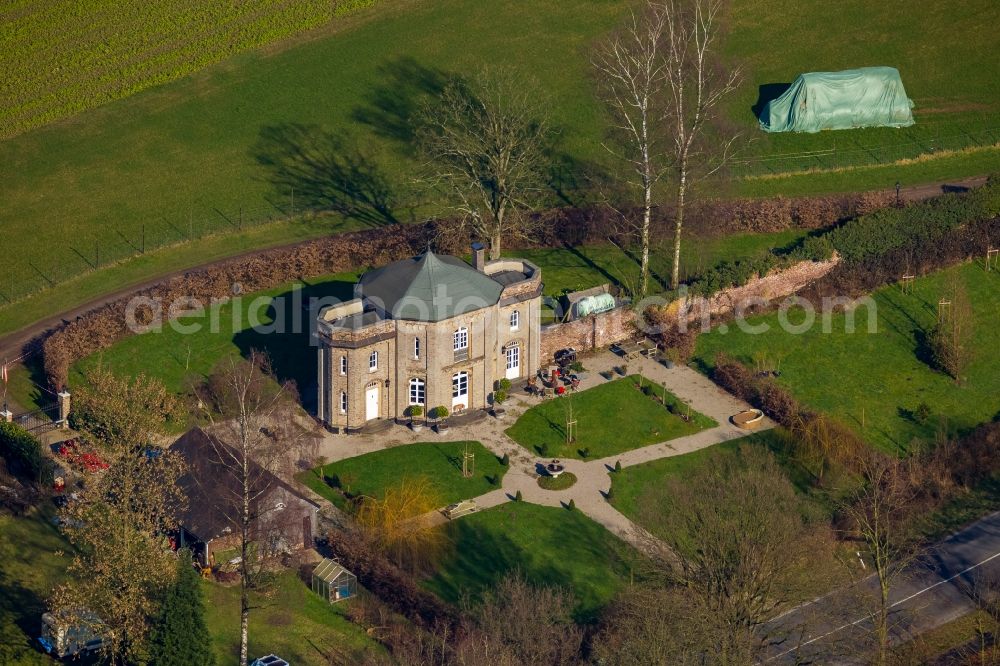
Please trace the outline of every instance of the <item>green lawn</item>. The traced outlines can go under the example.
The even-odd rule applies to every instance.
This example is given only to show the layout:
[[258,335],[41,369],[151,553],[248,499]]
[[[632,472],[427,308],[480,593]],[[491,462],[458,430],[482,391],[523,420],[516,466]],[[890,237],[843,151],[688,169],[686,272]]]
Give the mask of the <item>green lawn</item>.
[[[326,656],[330,653],[345,657],[371,651],[381,652],[382,648],[359,627],[347,620],[346,613],[350,600],[330,605],[313,593],[294,571],[283,571],[277,577],[275,586],[268,596],[253,599],[261,607],[251,610],[249,632],[249,653],[251,659],[274,653],[294,664],[309,664],[321,666],[331,663]],[[226,587],[213,582],[203,581],[206,605],[206,617],[218,665],[234,663],[239,654],[240,599],[238,586]]]
[[[246,354],[253,348],[266,352],[270,357],[274,371],[280,380],[293,380],[301,387],[311,387],[315,382],[315,348],[309,344],[309,319],[295,301],[308,305],[310,298],[351,298],[357,273],[317,276],[294,286],[300,295],[293,297],[293,284],[271,290],[247,295],[213,307],[198,315],[178,320],[179,327],[164,325],[162,329],[128,337],[111,347],[84,359],[74,366],[71,375],[71,386],[88,368],[101,364],[120,374],[135,375],[141,372],[160,378],[171,392],[181,393],[187,390],[190,380],[203,380],[219,361],[232,354]],[[251,326],[251,316],[264,326],[277,322],[282,326],[269,333]],[[201,324],[198,331],[186,332],[180,326]],[[296,331],[295,318],[300,316],[301,324]]]
[[[189,76],[0,142],[0,161],[7,167],[0,183],[1,219],[8,256],[16,258],[0,276],[0,293],[21,295],[123,257],[211,231],[238,232],[246,223],[316,207],[336,210],[348,225],[377,225],[445,212],[439,203],[411,190],[415,167],[407,115],[447,74],[472,74],[485,63],[500,64],[537,81],[559,136],[552,202],[586,203],[587,173],[603,171],[610,158],[600,144],[606,129],[594,95],[588,60],[593,42],[622,18],[626,3],[609,0],[576,0],[542,3],[514,0],[496,2],[387,0],[319,36],[290,46],[241,54]],[[746,81],[727,109],[731,119],[754,139],[747,153],[773,159],[736,170],[761,174],[849,164],[884,164],[937,149],[999,139],[988,132],[1000,124],[992,54],[998,50],[997,7],[991,0],[961,0],[955,4],[851,1],[834,4],[737,0],[732,12],[728,50],[747,70]],[[799,72],[869,65],[895,64],[916,104],[917,126],[904,130],[877,129],[802,135],[765,135],[756,129],[753,108],[763,86],[790,82]],[[872,175],[817,175],[813,191],[874,186],[931,175],[922,165],[899,165]],[[809,177],[790,183],[779,180],[737,184],[732,191],[759,194],[810,190]],[[984,156],[964,156],[938,164],[933,177],[952,177],[979,168]],[[184,23],[163,18],[180,0],[173,0],[149,19],[194,42],[213,37],[189,32]],[[313,22],[304,8],[303,21],[292,20],[287,31],[231,40],[218,48],[239,50],[255,40],[263,43]],[[34,73],[60,85],[73,68],[54,71],[37,57]],[[53,29],[79,25],[76,17],[38,23]],[[832,157],[788,155],[836,149]],[[95,43],[119,55],[119,41],[100,42]]]
[[[431,480],[439,493],[442,506],[463,499],[476,497],[499,487],[506,470],[495,455],[478,442],[451,441],[421,443],[397,446],[328,464],[323,467],[300,473],[296,479],[343,509],[346,505],[344,495],[320,479],[323,473],[329,481],[336,478],[342,490],[353,495],[364,495],[380,498],[387,488],[397,485],[405,478],[422,476]],[[466,450],[474,454],[474,474],[469,478],[462,477],[462,458]]]
[[[832,315],[830,333],[823,333],[819,322],[804,334],[794,335],[779,329],[775,314],[748,319],[749,324],[768,324],[771,330],[755,336],[732,327],[725,333],[720,327],[699,337],[695,363],[706,371],[712,367],[716,353],[722,350],[750,364],[754,354],[764,354],[781,368],[779,381],[807,406],[834,414],[858,431],[869,441],[887,451],[904,450],[914,438],[931,439],[941,426],[956,432],[993,419],[1000,413],[1000,355],[996,354],[996,334],[1000,318],[1000,272],[985,272],[981,262],[964,265],[916,279],[912,295],[904,295],[897,286],[883,288],[872,295],[877,309],[877,333],[868,333],[866,309],[859,308],[855,333],[846,333],[845,314]],[[937,305],[952,277],[964,281],[975,313],[974,342],[976,353],[963,386],[931,368],[924,360],[923,331],[935,322]],[[910,415],[923,402],[931,408],[931,418],[922,424]],[[788,318],[794,322],[802,321],[793,311]]]
[[41,630],[41,616],[46,610],[45,604],[54,587],[63,580],[65,568],[69,565],[71,547],[51,521],[54,514],[50,504],[24,517],[0,516],[0,662],[11,664],[50,664],[55,663],[34,648],[33,644]]
[[[691,420],[687,422],[667,411],[665,407],[635,388],[640,375],[632,375],[587,390],[544,401],[528,410],[506,431],[509,436],[527,449],[540,454],[542,446],[547,446],[545,456],[559,458],[582,458],[581,450],[589,448],[589,458],[598,458],[691,434],[717,425],[713,420],[691,410]],[[567,444],[565,430],[570,409],[577,422],[577,436],[574,444]],[[666,396],[668,404],[679,405],[678,399],[667,391]],[[655,390],[657,396],[663,396],[663,388]]]
[[639,557],[637,553],[594,521],[577,511],[518,502],[513,502],[464,517],[448,524],[447,530],[454,544],[454,555],[440,566],[436,574],[426,583],[427,587],[448,601],[457,602],[467,595],[473,602],[481,593],[507,573],[517,570],[533,583],[564,586],[572,590],[578,605],[578,617],[583,620],[590,619],[623,585],[627,584]]

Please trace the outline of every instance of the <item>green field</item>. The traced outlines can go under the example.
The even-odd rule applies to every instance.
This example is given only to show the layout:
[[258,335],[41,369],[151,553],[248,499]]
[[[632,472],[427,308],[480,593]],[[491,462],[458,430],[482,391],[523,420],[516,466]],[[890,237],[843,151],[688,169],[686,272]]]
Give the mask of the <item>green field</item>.
[[[67,0],[45,3],[34,0],[21,0],[5,4],[3,12],[5,31],[0,34],[0,61],[8,75],[0,84],[0,138],[6,138],[45,123],[118,99],[142,89],[176,79],[236,54],[327,23],[333,16],[335,4],[313,0],[290,3],[274,0],[252,3],[228,3],[191,0],[168,0],[151,4],[139,0],[71,2]],[[355,1],[349,5],[372,4],[372,0]],[[58,40],[52,32],[58,26]]]
[[457,602],[467,595],[473,600],[504,575],[517,570],[533,584],[568,587],[575,595],[579,620],[590,619],[629,579],[640,556],[623,542],[580,512],[519,502],[512,502],[449,522],[447,531],[454,544],[454,555],[439,566],[437,573],[426,583],[427,587],[448,601]]
[[[564,458],[598,458],[691,434],[717,425],[713,420],[692,410],[689,422],[669,412],[663,405],[644,395],[635,387],[640,375],[632,375],[628,378],[612,381],[586,390],[547,400],[529,409],[506,431],[509,436],[530,451],[549,457]],[[565,431],[570,409],[577,423],[576,441],[568,445]],[[679,400],[667,391],[666,396],[668,404],[679,405]],[[653,385],[657,396],[663,396],[663,389]],[[644,380],[644,385],[650,385],[649,380]]]
[[[425,477],[431,481],[438,495],[441,506],[464,499],[473,498],[500,487],[501,481],[506,470],[495,455],[478,442],[452,441],[413,444],[393,447],[331,463],[299,474],[297,480],[340,507],[345,508],[347,503],[343,494],[321,479],[323,474],[328,479],[335,479],[341,490],[354,496],[382,497],[387,489],[398,485],[407,477]],[[474,454],[474,474],[468,478],[462,477],[462,457],[465,450]]]
[[[324,666],[330,663],[329,655],[338,655],[344,659],[333,663],[349,663],[365,652],[382,652],[381,646],[365,634],[362,628],[351,623],[346,616],[350,600],[333,605],[323,602],[294,571],[283,571],[277,575],[274,585],[265,596],[253,599],[255,606],[250,615],[249,652],[251,659],[275,653],[291,663]],[[235,663],[239,656],[240,600],[238,585],[228,587],[205,581],[204,586],[206,617],[218,665]]]
[[[446,211],[412,188],[414,167],[408,113],[450,73],[471,74],[487,62],[510,67],[543,90],[559,137],[552,203],[586,204],[584,173],[603,170],[609,157],[600,146],[605,127],[592,93],[586,56],[592,44],[623,16],[624,2],[605,0],[533,3],[521,0],[495,2],[386,0],[318,38],[282,48],[244,53],[188,76],[0,143],[0,162],[7,166],[0,187],[6,255],[17,258],[0,275],[0,299],[17,297],[139,252],[211,233],[236,232],[250,224],[314,207],[336,210],[342,222],[331,220],[329,230],[415,219]],[[992,59],[1000,39],[992,27],[999,12],[990,0],[969,0],[950,4],[887,2],[876,6],[859,0],[830,4],[738,0],[734,5],[728,51],[747,66],[747,80],[728,112],[754,139],[748,153],[774,158],[736,169],[753,174],[855,164],[882,164],[938,149],[998,140],[989,132],[1000,125]],[[790,82],[800,71],[868,65],[895,64],[916,103],[917,126],[904,130],[872,130],[768,137],[756,130],[752,110],[762,85]],[[228,5],[216,11],[239,19],[218,28],[244,36],[227,42],[166,18],[192,3],[173,0],[150,14],[149,26],[139,26],[131,3],[102,13],[95,35],[124,17],[136,35],[105,40],[112,57],[128,61],[133,38],[155,53],[164,24],[189,45],[218,42],[207,54],[269,40],[315,22],[316,3],[268,5],[253,15]],[[785,191],[822,191],[881,186],[976,172],[992,154],[947,158],[943,171],[926,162],[903,166],[880,166],[876,171],[748,181],[734,189],[760,195]],[[47,57],[66,52],[82,64],[104,41],[72,43],[83,18],[73,13],[63,19],[71,37],[48,54],[32,57],[34,82],[53,76]],[[25,1],[10,18],[28,22],[12,39],[42,40],[38,27],[45,24]],[[54,87],[65,77],[84,91],[108,72],[86,72],[60,69]],[[30,68],[25,49],[13,49],[14,71]],[[835,148],[835,156],[787,157],[791,154]],[[256,25],[249,42],[240,26]],[[37,95],[37,85],[22,94]]]
[[[877,332],[868,334],[866,309],[860,308],[855,333],[846,333],[845,314],[832,315],[830,333],[823,333],[820,320],[805,334],[796,335],[780,330],[776,314],[747,319],[750,324],[768,323],[770,331],[756,336],[731,327],[726,333],[718,328],[699,337],[695,364],[710,370],[717,352],[724,351],[749,364],[756,354],[763,354],[781,370],[779,381],[807,406],[833,414],[860,432],[865,439],[887,451],[905,451],[914,438],[931,441],[940,428],[956,433],[997,417],[1000,412],[1000,357],[996,353],[996,334],[1000,318],[1000,272],[985,272],[982,263],[969,263],[915,280],[912,294],[903,294],[897,286],[885,287],[873,295],[877,311]],[[952,276],[964,281],[974,312],[974,359],[962,386],[931,368],[924,359],[923,332],[936,321],[938,302]],[[932,415],[922,424],[913,414],[922,402],[928,404]],[[802,321],[793,311],[788,318],[794,323]]]

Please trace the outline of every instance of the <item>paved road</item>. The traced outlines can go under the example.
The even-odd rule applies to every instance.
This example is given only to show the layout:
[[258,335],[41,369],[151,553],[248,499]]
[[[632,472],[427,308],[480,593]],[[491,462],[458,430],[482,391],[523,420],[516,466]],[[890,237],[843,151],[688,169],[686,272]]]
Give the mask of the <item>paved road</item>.
[[[939,543],[924,561],[910,568],[891,592],[891,622],[894,643],[902,643],[917,635],[940,626],[976,609],[966,590],[981,581],[1000,577],[1000,511],[980,520]],[[865,663],[861,656],[870,637],[871,624],[863,611],[876,596],[877,582],[870,576],[852,589],[842,590],[795,609],[777,618],[770,628],[772,635],[789,635],[786,640],[769,650],[766,662],[778,664],[848,664]]]

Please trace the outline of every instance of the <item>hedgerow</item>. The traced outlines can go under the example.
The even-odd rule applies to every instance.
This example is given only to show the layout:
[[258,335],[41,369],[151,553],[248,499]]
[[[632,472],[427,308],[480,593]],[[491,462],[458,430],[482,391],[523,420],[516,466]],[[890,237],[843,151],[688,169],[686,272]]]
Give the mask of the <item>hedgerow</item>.
[[51,482],[52,474],[51,465],[43,454],[41,445],[37,438],[16,424],[5,422],[0,422],[0,455],[6,460],[8,470],[14,475],[32,482],[38,483]]

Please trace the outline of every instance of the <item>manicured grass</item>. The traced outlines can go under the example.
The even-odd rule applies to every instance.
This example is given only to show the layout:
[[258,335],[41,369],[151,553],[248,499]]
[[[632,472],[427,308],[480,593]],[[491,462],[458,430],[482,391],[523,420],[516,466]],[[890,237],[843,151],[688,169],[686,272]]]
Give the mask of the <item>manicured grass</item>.
[[629,579],[639,555],[616,537],[580,512],[519,502],[512,502],[453,521],[446,526],[454,546],[454,556],[440,565],[436,574],[426,583],[427,587],[449,601],[458,602],[466,595],[473,600],[508,572],[518,571],[535,584],[564,586],[572,590],[577,602],[579,619],[590,619]]
[[[717,425],[713,420],[691,410],[691,420],[687,422],[667,411],[665,407],[639,391],[635,386],[641,376],[633,375],[624,379],[617,380],[583,391],[548,400],[529,409],[506,432],[513,439],[533,452],[555,458],[582,458],[581,450],[589,449],[588,458],[598,458],[691,434]],[[565,429],[570,408],[577,423],[577,435],[574,444],[567,444]],[[668,404],[679,405],[678,399],[667,391]],[[660,397],[664,390],[656,389],[655,394]],[[649,380],[642,379],[645,385],[650,384]],[[548,448],[544,454],[541,450],[543,446]]]
[[[84,359],[74,366],[71,373],[71,386],[89,368],[101,364],[120,374],[135,375],[141,372],[161,379],[171,392],[181,393],[189,389],[190,382],[203,380],[221,360],[232,354],[247,354],[251,348],[268,353],[276,376],[281,380],[294,380],[299,387],[311,387],[315,382],[315,348],[309,344],[310,321],[300,304],[308,304],[311,298],[332,297],[349,300],[358,275],[351,273],[316,277],[304,282],[246,296],[215,306],[197,315],[181,318],[176,327],[166,323],[162,329],[128,337],[111,347]],[[200,323],[200,330],[186,333],[183,327]],[[255,318],[264,328],[251,328],[251,318]],[[276,322],[281,325],[269,333],[266,326]]]
[[[699,337],[695,363],[706,371],[712,367],[717,352],[724,351],[750,364],[754,354],[764,354],[781,368],[779,383],[788,388],[804,405],[833,414],[855,429],[867,440],[886,451],[905,451],[914,438],[931,440],[941,427],[954,433],[995,418],[1000,411],[1000,355],[996,354],[996,333],[1000,319],[1000,272],[985,272],[981,262],[967,264],[916,279],[912,294],[903,294],[898,287],[886,287],[873,294],[877,318],[877,332],[868,333],[866,307],[858,308],[855,332],[848,333],[844,313],[831,315],[830,333],[824,333],[820,315],[812,329],[798,336],[781,330],[776,314],[747,319],[750,324],[768,324],[769,331],[755,336],[730,326],[727,333],[718,328]],[[965,283],[975,313],[974,336],[975,356],[962,386],[930,367],[924,359],[923,332],[937,320],[937,304],[952,277]],[[921,424],[911,414],[924,402],[931,408],[931,418]],[[792,311],[788,319],[794,323],[801,322],[803,314]]]
[[[321,666],[331,663],[325,653],[358,658],[365,652],[381,652],[382,648],[358,626],[351,623],[345,615],[351,600],[330,605],[313,593],[294,571],[283,571],[277,575],[274,587],[267,596],[254,595],[255,608],[250,612],[249,651],[251,659],[274,653],[294,664],[310,664]],[[223,664],[235,663],[239,655],[239,618],[240,598],[238,586],[226,587],[213,582],[203,581],[206,605],[206,616],[217,662]]]
[[64,578],[64,572],[70,561],[71,547],[51,521],[54,511],[49,504],[23,517],[0,516],[0,662],[7,664],[50,664],[55,663],[36,649],[33,644],[41,630],[41,616],[46,610],[46,601],[53,590]]
[[542,475],[538,479],[538,485],[544,489],[557,491],[567,489],[573,486],[577,482],[577,477],[573,474],[569,472],[564,472],[556,477]]
[[[147,249],[183,240],[187,228],[239,231],[239,218],[284,217],[294,209],[319,208],[336,210],[355,223],[372,225],[413,220],[444,211],[440,203],[412,190],[414,160],[407,114],[449,74],[473,74],[488,61],[535,80],[560,135],[557,150],[562,158],[551,202],[585,203],[589,172],[602,172],[610,158],[600,145],[607,128],[594,97],[588,57],[594,41],[623,18],[624,3],[601,0],[537,3],[520,0],[497,2],[387,0],[331,29],[327,35],[281,50],[245,53],[195,74],[0,143],[0,161],[7,166],[0,188],[6,255],[17,258],[0,277],[0,292],[24,294],[52,279],[60,280],[133,253],[144,236]],[[852,1],[834,4],[737,0],[731,16],[728,52],[751,73],[728,109],[731,119],[755,140],[747,152],[776,159],[755,163],[754,173],[848,164],[883,163],[984,137],[984,130],[1000,125],[992,55],[997,51],[996,8],[992,0],[964,0],[957,4]],[[799,135],[763,135],[751,110],[763,85],[790,82],[799,72],[878,63],[896,65],[916,105],[917,126],[902,130],[879,129]],[[190,32],[190,25],[167,18],[181,0],[170,0],[144,23],[133,16],[130,24],[147,30],[166,26],[183,41],[171,45],[181,64],[192,60],[181,48],[204,43],[214,44],[206,60],[314,24],[312,1],[276,24],[266,10],[246,24],[283,26],[219,43],[218,36]],[[60,86],[79,85],[67,99],[78,100],[91,82],[70,67],[56,72],[37,57],[34,74]],[[139,58],[116,94],[128,93],[150,65],[169,79],[177,64]],[[820,190],[874,186],[872,178],[820,175],[815,184]],[[959,155],[954,162],[940,162],[936,177],[953,177],[983,157]],[[65,16],[36,24],[50,30],[80,27],[79,18]],[[747,187],[757,194],[782,192],[787,183],[755,180]],[[109,43],[95,41],[117,58],[129,48],[121,36]],[[835,157],[788,158],[786,154],[835,148]],[[895,166],[878,180],[908,178],[913,169]],[[800,185],[787,185],[808,192],[810,175]],[[88,93],[88,103],[108,98]],[[69,38],[53,54],[74,45]]]
[[[397,485],[407,477],[426,477],[432,482],[439,494],[441,506],[463,499],[473,498],[500,487],[501,480],[507,470],[495,455],[478,442],[452,441],[421,443],[397,446],[328,464],[299,474],[296,479],[343,509],[347,504],[344,494],[320,479],[323,474],[329,480],[336,479],[341,490],[353,496],[364,495],[381,498],[386,489]],[[474,474],[468,478],[462,477],[462,460],[465,449],[474,454]]]

